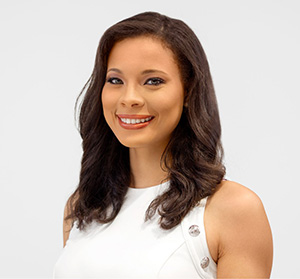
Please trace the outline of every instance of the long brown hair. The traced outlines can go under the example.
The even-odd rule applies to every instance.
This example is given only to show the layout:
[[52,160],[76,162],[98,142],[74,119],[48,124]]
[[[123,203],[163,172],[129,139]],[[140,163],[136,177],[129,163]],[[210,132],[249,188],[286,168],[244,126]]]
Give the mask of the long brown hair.
[[82,159],[79,185],[70,198],[70,215],[65,218],[78,221],[77,228],[82,229],[94,220],[100,223],[112,222],[119,212],[131,181],[129,154],[129,150],[119,142],[109,127],[104,118],[101,100],[102,89],[105,82],[108,58],[111,50],[115,43],[127,38],[142,36],[152,36],[160,40],[172,51],[180,69],[185,91],[185,103],[180,122],[173,132],[170,140],[161,158],[161,164],[165,166],[169,173],[170,186],[167,191],[153,200],[145,214],[145,220],[151,219],[157,212],[160,216],[160,226],[164,229],[170,229],[178,225],[191,209],[203,198],[213,193],[225,174],[225,168],[222,162],[223,151],[221,143],[221,128],[217,103],[212,80],[207,59],[203,49],[196,35],[184,22],[153,12],[145,12],[119,22],[108,29],[103,35],[98,46],[93,73],[78,98],[85,92],[80,108],[79,123],[79,128],[82,139],[83,154]]

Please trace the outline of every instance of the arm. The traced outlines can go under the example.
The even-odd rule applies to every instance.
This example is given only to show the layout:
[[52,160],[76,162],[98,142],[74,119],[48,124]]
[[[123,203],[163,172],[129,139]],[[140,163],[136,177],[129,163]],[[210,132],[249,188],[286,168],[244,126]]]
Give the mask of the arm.
[[272,264],[273,247],[271,231],[265,211],[261,201],[257,195],[242,185],[229,181],[225,182],[217,193],[214,201],[215,207],[214,214],[216,218],[217,240],[217,259],[217,274],[218,278],[269,278],[271,272]]
[[70,231],[72,227],[72,221],[71,219],[65,220],[66,216],[68,216],[70,213],[70,199],[69,199],[66,204],[64,210],[63,227],[63,246],[64,248],[69,237]]

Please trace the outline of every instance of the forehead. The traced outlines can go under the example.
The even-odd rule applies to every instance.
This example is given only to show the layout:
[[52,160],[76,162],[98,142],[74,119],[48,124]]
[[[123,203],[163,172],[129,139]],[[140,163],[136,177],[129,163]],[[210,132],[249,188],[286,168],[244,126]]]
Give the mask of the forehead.
[[153,37],[147,36],[139,36],[141,37],[128,38],[118,42],[114,45],[109,55],[108,60],[108,67],[114,67],[127,66],[131,67],[138,66],[146,68],[151,67],[164,67],[169,68],[176,67],[178,71],[178,69],[174,54],[171,49],[166,46],[166,44],[159,39]]

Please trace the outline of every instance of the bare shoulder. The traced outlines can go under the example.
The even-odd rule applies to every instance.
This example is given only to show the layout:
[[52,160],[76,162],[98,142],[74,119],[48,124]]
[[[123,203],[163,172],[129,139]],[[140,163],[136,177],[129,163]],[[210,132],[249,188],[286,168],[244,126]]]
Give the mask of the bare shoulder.
[[222,181],[214,195],[209,199],[207,207],[208,212],[207,217],[207,222],[209,226],[209,232],[213,230],[218,233],[211,233],[211,241],[212,245],[215,249],[215,256],[218,262],[218,274],[223,277],[237,277],[242,276],[262,277],[267,278],[270,274],[272,263],[272,255],[273,249],[271,232],[268,220],[261,199],[252,191],[246,187],[238,183],[231,181]]
[[264,223],[265,226],[269,226],[265,210],[262,202],[258,195],[248,188],[236,182],[230,181],[223,181],[218,187],[217,191],[215,193],[209,200],[208,209],[213,216],[216,223],[223,233],[219,235],[219,240],[224,240],[226,232],[230,233],[244,230],[245,228],[253,226],[254,228],[258,226],[258,224]]
[[217,190],[214,195],[210,199],[210,203],[213,208],[221,213],[223,213],[222,216],[235,217],[233,216],[244,214],[250,214],[254,211],[259,213],[259,211],[263,210],[263,205],[261,200],[258,195],[248,188],[236,182],[230,181],[222,181],[222,183],[218,186]]
[[71,209],[74,205],[74,203],[75,199],[72,204],[72,202],[71,196],[67,201],[64,209],[63,226],[63,246],[65,246],[67,241],[69,237],[69,235],[73,225],[73,220],[71,219],[67,219],[65,218],[71,214]]

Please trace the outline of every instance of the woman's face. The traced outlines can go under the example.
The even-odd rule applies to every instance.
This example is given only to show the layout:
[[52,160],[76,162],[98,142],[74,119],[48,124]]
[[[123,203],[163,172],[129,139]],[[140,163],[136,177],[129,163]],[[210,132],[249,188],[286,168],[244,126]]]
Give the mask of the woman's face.
[[115,44],[110,53],[108,60],[106,81],[102,93],[102,100],[104,115],[105,119],[115,135],[122,144],[130,148],[155,147],[160,147],[164,148],[168,142],[171,134],[179,122],[183,109],[184,91],[179,69],[174,59],[172,51],[164,46],[160,40],[150,37],[143,37],[132,38],[126,39]]

